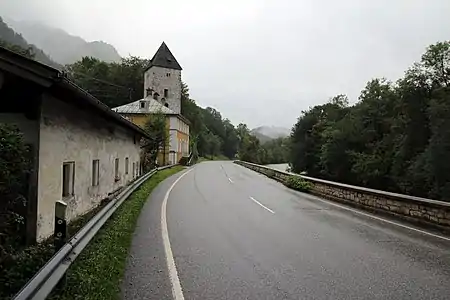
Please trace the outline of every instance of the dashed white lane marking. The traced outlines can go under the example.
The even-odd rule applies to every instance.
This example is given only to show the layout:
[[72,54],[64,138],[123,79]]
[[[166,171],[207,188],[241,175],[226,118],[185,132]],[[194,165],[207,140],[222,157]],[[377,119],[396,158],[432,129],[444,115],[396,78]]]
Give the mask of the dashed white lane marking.
[[229,183],[233,183],[232,179],[230,178],[227,179],[231,182]]
[[422,230],[389,220],[366,213],[357,210],[344,206],[325,200],[318,198],[315,197],[315,201],[316,200],[344,209],[361,215],[380,221],[400,227],[414,231],[423,234],[447,241],[450,241],[450,238],[436,234],[426,231]]
[[166,193],[162,204],[161,213],[161,223],[163,243],[166,258],[167,266],[169,272],[169,276],[172,288],[172,292],[174,300],[184,300],[184,297],[180,281],[178,275],[172,251],[168,233],[167,220],[166,213],[167,201],[171,191],[178,182],[187,174],[193,170],[193,168],[180,176],[170,187]]
[[249,198],[256,203],[265,209],[273,214],[275,213],[274,211],[264,205],[254,198],[250,196]]

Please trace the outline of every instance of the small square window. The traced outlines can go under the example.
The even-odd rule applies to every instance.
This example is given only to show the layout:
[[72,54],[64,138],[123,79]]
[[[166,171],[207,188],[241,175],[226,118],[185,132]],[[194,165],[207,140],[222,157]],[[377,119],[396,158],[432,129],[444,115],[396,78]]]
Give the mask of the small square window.
[[145,103],[146,102],[142,101],[140,103],[140,108],[145,108]]
[[74,189],[75,169],[75,163],[73,162],[65,162],[67,163],[63,163],[63,174],[62,185],[63,183],[62,190],[62,197],[69,197],[74,195]]
[[168,91],[169,93],[168,89],[164,89],[164,97],[167,98],[168,96]]
[[99,184],[99,160],[93,160],[92,167],[92,186],[98,186]]

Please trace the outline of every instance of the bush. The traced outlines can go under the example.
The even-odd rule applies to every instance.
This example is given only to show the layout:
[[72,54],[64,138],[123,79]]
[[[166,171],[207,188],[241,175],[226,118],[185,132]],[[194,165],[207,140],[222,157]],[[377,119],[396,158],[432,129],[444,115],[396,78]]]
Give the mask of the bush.
[[312,186],[312,184],[311,183],[306,181],[300,177],[296,176],[291,176],[286,180],[285,185],[288,187],[295,190],[303,192],[308,192],[311,190]]
[[22,133],[14,126],[4,124],[0,124],[0,264],[9,253],[15,251],[23,241],[25,234],[26,198],[28,186],[27,180],[29,171],[29,151],[23,139]]

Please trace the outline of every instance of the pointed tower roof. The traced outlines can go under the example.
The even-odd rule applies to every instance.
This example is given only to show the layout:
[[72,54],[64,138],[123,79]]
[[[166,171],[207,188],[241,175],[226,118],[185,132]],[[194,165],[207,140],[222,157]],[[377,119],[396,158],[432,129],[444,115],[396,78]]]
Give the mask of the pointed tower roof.
[[172,69],[178,70],[182,70],[181,66],[179,64],[165,43],[166,42],[163,42],[151,60],[151,62],[147,70],[153,66],[155,66]]

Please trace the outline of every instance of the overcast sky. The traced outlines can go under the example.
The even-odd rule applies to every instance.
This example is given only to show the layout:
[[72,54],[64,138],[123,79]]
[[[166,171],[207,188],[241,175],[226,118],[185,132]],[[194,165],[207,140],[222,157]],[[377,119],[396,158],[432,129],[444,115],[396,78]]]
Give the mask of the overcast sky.
[[234,123],[244,122],[253,127],[263,125],[292,126],[302,111],[310,106],[325,102],[332,96],[342,93],[347,94],[352,102],[356,101],[367,81],[375,77],[386,77],[392,80],[397,80],[414,61],[418,61],[427,46],[437,41],[450,39],[450,0],[380,0],[376,1],[350,0],[231,0],[224,1],[200,0],[126,0],[0,0],[0,14],[18,20],[31,20],[42,21],[88,40],[102,40],[114,45],[122,56],[133,55],[151,58],[161,42],[165,41],[183,68],[183,79],[190,87],[191,96],[202,106],[213,106]]

